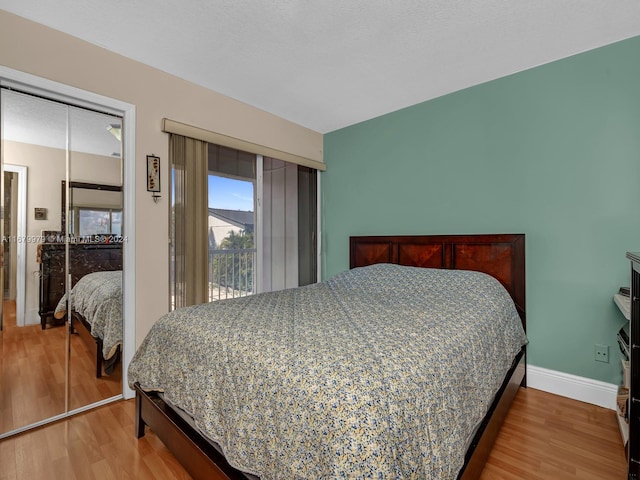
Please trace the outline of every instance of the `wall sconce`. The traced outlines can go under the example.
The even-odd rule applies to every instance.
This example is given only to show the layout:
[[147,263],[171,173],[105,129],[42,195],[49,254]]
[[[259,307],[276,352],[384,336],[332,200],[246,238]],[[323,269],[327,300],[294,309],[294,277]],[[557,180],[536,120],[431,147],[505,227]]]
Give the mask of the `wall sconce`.
[[160,174],[160,158],[152,154],[153,155],[147,155],[147,191],[152,192],[152,197],[155,203],[157,203],[161,197],[161,196],[157,194],[161,191]]

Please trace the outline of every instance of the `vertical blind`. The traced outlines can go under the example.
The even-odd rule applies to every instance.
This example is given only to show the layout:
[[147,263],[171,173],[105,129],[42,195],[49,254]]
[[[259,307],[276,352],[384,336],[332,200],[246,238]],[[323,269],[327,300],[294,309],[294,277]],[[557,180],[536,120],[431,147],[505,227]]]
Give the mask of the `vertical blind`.
[[298,286],[298,217],[297,165],[264,156],[263,163],[263,231],[262,240],[263,244],[262,287],[263,291],[279,290]]
[[170,154],[174,172],[173,187],[174,193],[173,198],[174,204],[172,224],[173,228],[172,252],[174,257],[173,268],[173,304],[176,308],[208,301],[208,212],[206,200],[207,196],[208,162],[207,143],[202,141],[178,135],[170,135]]

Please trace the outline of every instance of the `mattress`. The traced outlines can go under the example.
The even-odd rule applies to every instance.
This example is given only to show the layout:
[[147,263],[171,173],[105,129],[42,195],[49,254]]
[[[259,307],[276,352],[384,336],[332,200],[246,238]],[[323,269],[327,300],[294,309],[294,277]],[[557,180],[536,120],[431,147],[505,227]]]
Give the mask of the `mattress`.
[[[200,434],[216,451],[222,455],[224,455],[222,448],[214,441],[207,436],[204,432],[200,431],[194,418],[179,407],[171,403],[165,396],[163,392],[157,392],[158,397],[160,398],[194,430],[200,433]],[[482,421],[480,421],[476,426],[469,436],[466,443],[465,452],[469,448],[477,432],[481,425]],[[259,480],[258,476],[245,472],[241,472],[247,480]]]
[[[108,360],[116,356],[122,343],[123,329],[123,321],[122,270],[116,271],[103,271],[90,273],[80,278],[72,289],[73,310],[82,316],[91,328],[91,333],[94,337],[102,339],[103,344],[103,358]],[[67,303],[67,295],[65,294],[60,300],[54,312],[54,318],[62,318],[66,315]]]
[[[159,392],[158,396],[194,430],[199,431],[195,421],[190,415],[179,407],[173,404],[167,399],[165,397],[163,392]],[[210,439],[202,432],[200,432],[203,438],[219,453],[223,455],[224,454],[221,448],[217,443]],[[243,476],[249,480],[259,480],[259,477],[245,472]]]
[[169,402],[188,413],[200,431],[219,446],[231,466],[264,479],[287,478],[351,478],[355,477],[455,479],[463,464],[469,439],[486,413],[513,360],[527,340],[511,297],[497,280],[479,272],[427,269],[380,264],[346,271],[326,281],[304,287],[182,308],[163,316],[150,330],[129,366],[129,384],[139,383],[143,389],[162,391]]

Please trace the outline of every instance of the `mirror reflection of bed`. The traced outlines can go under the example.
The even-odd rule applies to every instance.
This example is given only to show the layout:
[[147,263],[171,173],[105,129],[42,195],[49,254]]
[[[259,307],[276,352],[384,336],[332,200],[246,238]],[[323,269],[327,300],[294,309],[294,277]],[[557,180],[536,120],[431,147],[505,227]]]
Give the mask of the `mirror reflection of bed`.
[[[69,247],[69,270],[72,280],[71,305],[67,305],[68,296],[63,296],[55,307],[54,318],[61,318],[67,314],[67,308],[71,313],[72,331],[83,338],[90,350],[94,351],[96,377],[101,377],[103,371],[110,375],[118,368],[121,352],[123,329],[122,296],[122,245],[125,239],[122,230],[122,186],[79,182],[70,182],[68,190],[63,180],[62,185],[62,231],[68,232],[71,243]],[[69,205],[65,204],[67,191],[69,195]]]
[[87,348],[93,352],[94,364],[93,370],[98,378],[102,376],[103,371],[110,375],[119,360],[122,341],[122,248],[120,243],[73,243],[68,246],[72,293],[70,297],[60,286],[64,278],[64,259],[67,246],[63,243],[45,243],[40,245],[41,291],[41,328],[52,328],[69,320],[72,324],[71,332],[80,336],[87,344]]
[[119,365],[123,331],[122,316],[122,245],[123,239],[121,225],[122,199],[121,186],[71,182],[67,191],[63,181],[63,213],[65,209],[65,192],[69,192],[68,215],[62,215],[63,231],[68,232],[71,243],[69,247],[69,270],[71,277],[71,295],[65,295],[59,300],[54,313],[54,318],[61,318],[70,313],[71,331],[80,336],[93,354],[96,377],[101,378],[103,371],[109,376],[121,369]]
[[[120,361],[122,338],[122,247],[123,238],[121,227],[122,197],[121,186],[82,182],[62,182],[61,195],[61,229],[57,232],[49,232],[42,237],[46,240],[38,246],[40,270],[40,303],[41,329],[53,328],[67,321],[71,322],[70,346],[72,350],[70,368],[70,404],[79,406],[105,399],[105,391],[110,396],[118,394],[121,390],[122,371]],[[71,295],[67,294],[65,288],[65,268],[68,268],[71,284]],[[85,388],[87,384],[96,384],[101,386],[95,390]],[[67,246],[63,232],[67,232]],[[68,263],[64,262],[68,251]]]

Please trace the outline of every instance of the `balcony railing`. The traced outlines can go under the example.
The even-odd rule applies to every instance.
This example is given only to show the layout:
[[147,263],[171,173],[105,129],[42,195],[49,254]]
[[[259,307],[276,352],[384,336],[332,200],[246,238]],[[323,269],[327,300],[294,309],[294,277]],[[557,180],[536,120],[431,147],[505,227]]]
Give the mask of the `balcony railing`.
[[209,301],[214,301],[223,299],[240,297],[255,294],[255,289],[254,276],[256,260],[256,248],[251,249],[241,249],[209,250]]

